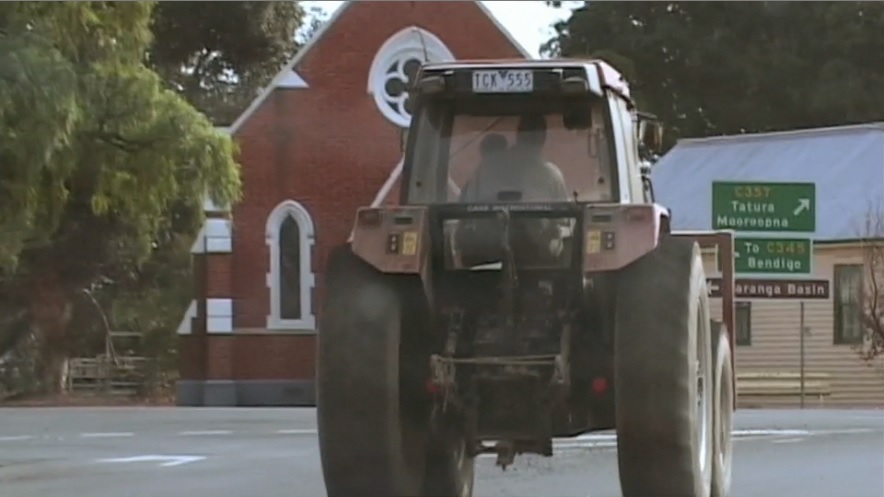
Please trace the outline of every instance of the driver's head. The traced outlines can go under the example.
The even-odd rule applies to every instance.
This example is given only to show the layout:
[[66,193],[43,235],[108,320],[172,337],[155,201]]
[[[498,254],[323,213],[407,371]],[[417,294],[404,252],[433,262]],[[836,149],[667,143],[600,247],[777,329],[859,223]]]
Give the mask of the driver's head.
[[539,150],[545,144],[547,127],[545,117],[538,113],[522,114],[518,125],[516,142],[520,147]]
[[480,144],[480,153],[483,158],[489,158],[506,150],[508,146],[508,142],[505,136],[498,133],[491,133],[484,137]]

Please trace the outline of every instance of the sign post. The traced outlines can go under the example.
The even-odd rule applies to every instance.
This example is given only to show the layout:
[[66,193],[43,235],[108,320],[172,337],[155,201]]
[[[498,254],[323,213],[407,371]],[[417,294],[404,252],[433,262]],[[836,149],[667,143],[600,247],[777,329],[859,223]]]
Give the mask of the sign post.
[[[828,299],[831,293],[829,280],[793,278],[797,276],[810,276],[813,272],[813,243],[811,238],[735,237],[734,244],[734,273],[739,274],[752,274],[785,277],[789,279],[735,278],[735,297],[745,299],[768,299],[799,300],[799,349],[800,403],[803,410],[805,402],[805,300]],[[712,183],[712,229],[743,232],[790,233],[812,233],[816,231],[816,188],[814,183],[789,182],[751,182],[721,181]],[[720,280],[710,279],[706,281],[711,295],[721,291]]]

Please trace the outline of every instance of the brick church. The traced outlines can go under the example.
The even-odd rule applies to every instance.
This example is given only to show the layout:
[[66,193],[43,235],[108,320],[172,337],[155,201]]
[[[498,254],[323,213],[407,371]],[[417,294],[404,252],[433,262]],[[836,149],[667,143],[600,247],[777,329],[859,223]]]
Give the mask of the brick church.
[[530,56],[479,2],[412,1],[408,2],[353,1],[345,3],[304,48],[294,57],[226,131],[240,145],[245,198],[231,210],[206,203],[207,220],[193,246],[196,287],[195,297],[178,327],[180,359],[177,401],[179,405],[232,406],[314,405],[315,337],[323,331],[319,315],[325,259],[331,248],[347,240],[357,207],[374,203],[395,202],[401,163],[400,132],[410,122],[407,82],[421,63],[467,59],[525,58]]

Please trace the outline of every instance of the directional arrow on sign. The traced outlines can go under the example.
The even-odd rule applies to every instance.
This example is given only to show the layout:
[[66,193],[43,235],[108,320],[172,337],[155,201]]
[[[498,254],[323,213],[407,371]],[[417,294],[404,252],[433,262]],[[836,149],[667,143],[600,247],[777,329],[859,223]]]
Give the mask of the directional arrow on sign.
[[797,216],[802,212],[810,209],[811,203],[810,199],[806,198],[799,198],[799,203],[797,207],[793,212],[793,216]]
[[98,462],[105,463],[126,463],[149,462],[160,462],[159,467],[169,467],[178,466],[207,459],[203,456],[157,455],[144,455],[138,456],[119,458],[100,459]]

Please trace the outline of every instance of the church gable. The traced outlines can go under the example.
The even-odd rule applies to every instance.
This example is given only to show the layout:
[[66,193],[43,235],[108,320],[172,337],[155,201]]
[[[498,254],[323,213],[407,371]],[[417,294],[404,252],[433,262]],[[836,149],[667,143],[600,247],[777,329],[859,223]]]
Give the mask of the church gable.
[[350,93],[354,86],[361,85],[374,100],[382,116],[396,126],[405,126],[410,118],[404,83],[422,61],[443,61],[455,59],[528,57],[529,55],[480,2],[448,2],[438,1],[398,2],[350,1],[341,6],[309,43],[288,63],[231,127],[231,133],[237,133],[265,102],[276,89],[311,91],[319,89]]

